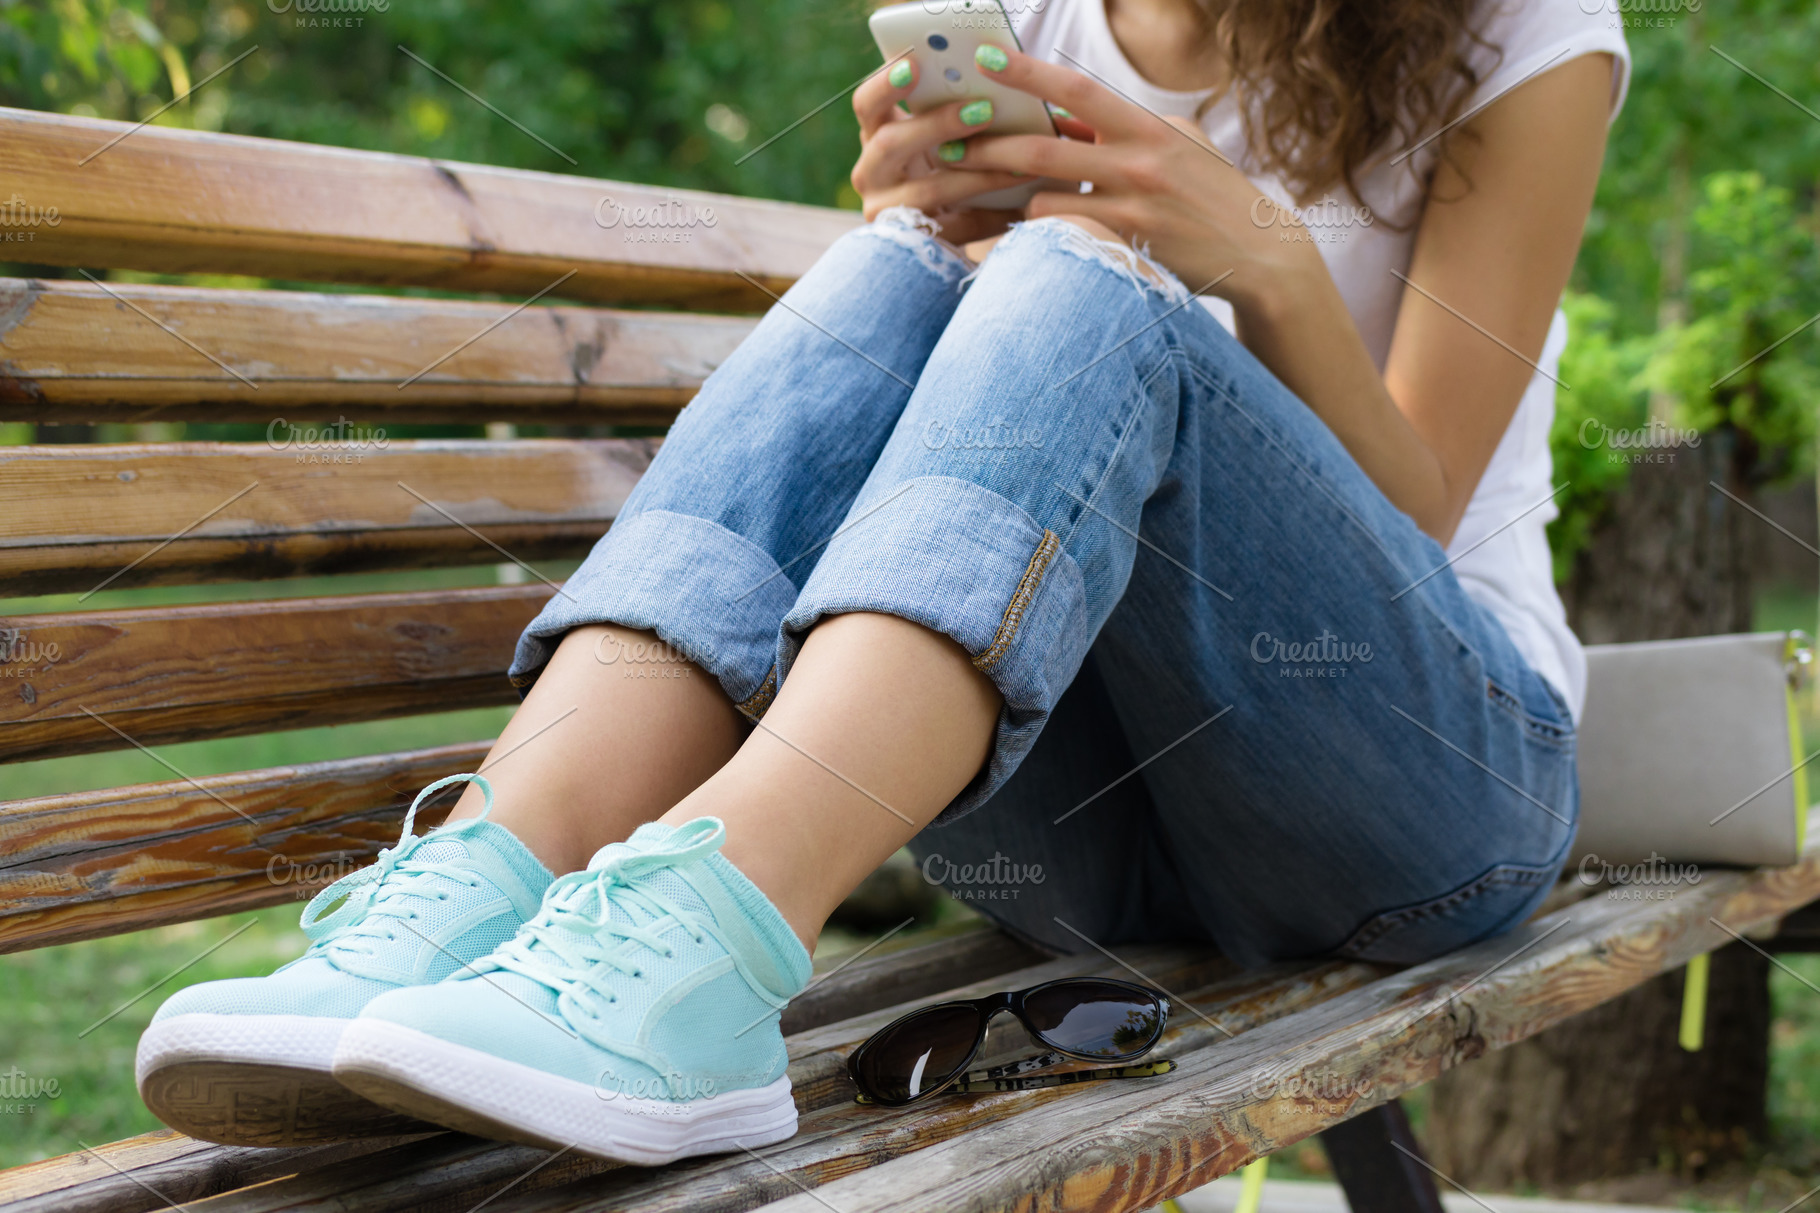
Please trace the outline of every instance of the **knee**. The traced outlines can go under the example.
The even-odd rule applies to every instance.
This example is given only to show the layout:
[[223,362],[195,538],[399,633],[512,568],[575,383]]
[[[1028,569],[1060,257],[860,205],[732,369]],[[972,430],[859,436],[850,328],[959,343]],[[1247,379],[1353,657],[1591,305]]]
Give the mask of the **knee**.
[[[1099,221],[1082,215],[1062,214],[1044,217],[1069,223],[1081,229],[1094,238],[1116,244],[1122,243],[1117,233]],[[968,259],[977,265],[982,263],[1004,237],[1000,234],[966,244],[963,250]]]
[[1083,215],[1071,214],[1059,214],[1047,217],[1073,224],[1099,239],[1115,243],[1123,243],[1119,234],[1099,221]]

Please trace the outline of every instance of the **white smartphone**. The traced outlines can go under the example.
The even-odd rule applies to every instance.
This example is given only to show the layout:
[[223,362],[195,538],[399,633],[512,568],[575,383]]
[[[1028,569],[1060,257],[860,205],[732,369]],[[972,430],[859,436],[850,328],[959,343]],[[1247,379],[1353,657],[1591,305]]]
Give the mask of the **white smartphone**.
[[[975,50],[984,43],[1021,49],[1000,0],[914,0],[878,9],[869,17],[869,28],[887,63],[907,53],[916,68],[916,84],[904,100],[911,113],[920,113],[960,99],[985,98],[993,104],[993,119],[979,132],[1059,136],[1046,104],[1041,99],[993,80],[976,68]],[[1040,179],[969,198],[965,206],[989,209],[1018,209],[1041,190],[1078,188],[1069,183]]]

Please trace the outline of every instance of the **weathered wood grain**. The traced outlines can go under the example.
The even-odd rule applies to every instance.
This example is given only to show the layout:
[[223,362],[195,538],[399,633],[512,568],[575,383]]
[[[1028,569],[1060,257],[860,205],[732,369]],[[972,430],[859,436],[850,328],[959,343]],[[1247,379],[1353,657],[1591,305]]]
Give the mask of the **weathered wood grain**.
[[390,1138],[295,1149],[230,1147],[197,1141],[167,1129],[0,1171],[0,1204],[12,1213],[61,1213],[80,1209],[84,1213],[144,1213],[201,1199],[227,1189],[255,1184],[381,1150],[410,1139]]
[[[282,1175],[285,1156],[296,1157],[298,1176],[279,1195],[279,1208],[331,1191],[357,1194],[361,1206],[412,1208],[433,1189],[471,1204],[489,1195],[540,1159],[540,1152],[501,1144],[475,1149],[473,1139],[450,1133],[423,1140],[421,1149],[401,1149],[410,1139],[390,1139],[316,1163],[315,1152],[247,1149],[196,1142],[167,1131],[110,1145],[109,1160],[140,1179],[153,1176],[178,1199],[201,1199],[257,1181],[243,1174],[252,1161],[269,1166],[256,1180]],[[995,955],[1005,962],[991,975],[979,974],[967,989],[986,990],[1017,979],[1015,970],[1032,971],[1025,948],[983,925],[878,956],[868,956],[822,979],[792,1012],[812,1030],[835,1022],[825,1018],[845,1006],[892,1016],[914,1004],[947,995],[956,979],[930,959],[942,950],[964,965]],[[20,1201],[20,1213],[136,1213],[164,1207],[157,1198],[111,1171],[97,1172],[86,1155],[79,1152],[0,1174],[0,1201]],[[847,977],[864,964],[871,980],[830,1000],[812,998],[815,990],[839,989]],[[828,1074],[832,1068],[815,1057],[825,1048],[810,1047],[801,1073]],[[374,1155],[364,1167],[329,1169],[329,1165],[360,1154]],[[426,1169],[452,1167],[460,1174],[425,1176]],[[820,1098],[847,1098],[825,1084]],[[602,1170],[604,1164],[577,1161],[570,1166]],[[901,1007],[888,1007],[894,993],[905,998]],[[557,1175],[573,1177],[574,1170],[558,1170]],[[837,1033],[831,1038],[838,1049],[842,1036]]]
[[346,414],[370,425],[480,421],[666,424],[753,327],[749,318],[419,298],[0,278],[0,420],[73,422],[175,420],[222,422],[333,421]]
[[1713,874],[1669,903],[1585,900],[1503,936],[1393,975],[1238,1036],[1181,1052],[1181,1070],[1153,1087],[1113,1084],[980,1098],[998,1102],[998,1113],[959,1136],[775,1203],[776,1213],[810,1213],[827,1207],[901,1213],[913,1210],[1136,1210],[1150,1207],[1432,1079],[1450,1066],[1531,1035],[1731,939],[1724,926],[1741,932],[1820,897],[1819,844],[1791,868]]
[[502,561],[499,548],[526,561],[583,556],[605,531],[654,454],[656,439],[654,440],[399,441],[368,449],[309,452],[260,444],[195,443],[0,447],[0,582],[18,596],[152,584],[184,584]]
[[885,1007],[1038,964],[1044,959],[1041,953],[1001,932],[978,923],[952,936],[947,934],[894,951],[880,951],[849,962],[840,960],[836,969],[817,975],[784,1011],[781,1026],[786,1035],[794,1035]]
[[[695,1161],[657,1169],[627,1168],[563,1155],[550,1165],[559,1178],[551,1183],[542,1171],[504,1195],[497,1195],[549,1154],[505,1145],[470,1153],[466,1138],[454,1137],[440,1149],[451,1169],[420,1162],[436,1151],[429,1143],[368,1156],[251,1190],[220,1195],[209,1205],[210,1213],[277,1213],[334,1207],[370,1213],[400,1213],[432,1203],[457,1209],[495,1196],[494,1204],[511,1204],[527,1198],[527,1193],[586,1177],[586,1192],[569,1188],[541,1193],[549,1208],[566,1208],[578,1198],[593,1201],[604,1191],[638,1208],[696,1208],[688,1202],[706,1195],[697,1178],[706,1179],[715,1192],[743,1193],[748,1208],[767,1190],[749,1172],[763,1168],[743,1155]],[[879,1025],[917,1005],[940,998],[974,996],[1001,988],[1023,986],[1064,974],[1123,971],[1096,955],[1055,960],[1005,973],[953,990],[931,990],[927,996],[791,1037],[791,1073],[799,1108],[805,1113],[805,1132],[792,1145],[826,1137],[807,1127],[818,1110],[851,1105],[852,1089],[844,1076],[845,1055]],[[1165,980],[1195,986],[1206,973],[1228,971],[1231,965],[1207,953],[1155,948],[1138,949],[1133,955]]]
[[769,302],[739,271],[780,292],[861,216],[853,212],[681,190],[152,126],[132,131],[126,123],[0,108],[0,144],[6,148],[7,189],[35,213],[57,217],[27,228],[33,238],[8,255],[24,262],[184,273],[232,273],[291,280],[419,285],[527,296],[574,272],[553,294],[591,301],[666,301],[722,310],[761,310]]
[[[491,743],[478,742],[428,749],[0,803],[0,954],[306,899],[330,882],[372,861],[380,848],[395,844],[406,807],[419,789],[440,777],[479,768]],[[439,822],[455,798],[447,793],[426,803],[417,822],[419,832]]]
[[[764,1150],[762,1161],[743,1154],[655,1169],[620,1168],[533,1196],[507,1200],[507,1207],[522,1213],[573,1213],[580,1210],[634,1208],[651,1213],[735,1213],[799,1191],[798,1182],[810,1188],[968,1134],[1006,1114],[1005,1096],[950,1097],[905,1109],[887,1110],[853,1104],[851,1085],[844,1082],[826,1098],[805,1106],[797,1137]],[[1125,958],[1238,1035],[1302,1007],[1339,995],[1383,972],[1372,966],[1349,964],[1290,965],[1228,977],[1207,986],[1195,979],[1219,968],[1192,969],[1191,953],[1177,952],[1173,960],[1154,948],[1118,950]],[[901,1011],[895,1008],[792,1041],[795,1048],[828,1041],[842,1059],[856,1041]],[[1158,1052],[1171,1057],[1212,1028],[1182,1006]],[[1017,986],[1043,979],[1033,970],[1008,977],[1003,984]],[[1019,1056],[1030,1049],[1019,1030],[1007,1028]],[[1111,1083],[1121,1087],[1161,1086],[1169,1078]],[[1097,973],[1130,976],[1119,965],[1101,961]],[[1047,1093],[1060,1100],[1087,1087],[1066,1087]],[[832,1044],[836,1035],[855,1038],[851,1044]]]
[[514,702],[516,697],[505,676],[517,636],[553,592],[548,586],[532,585],[39,615],[0,619],[0,627],[27,636],[33,659],[0,684],[0,763],[207,737],[218,737]]
[[[794,1035],[789,1044],[804,1125],[796,1138],[753,1157],[731,1156],[656,1169],[608,1168],[536,1191],[508,1193],[495,1202],[506,1211],[549,1213],[634,1207],[647,1211],[779,1209],[805,1213],[826,1207],[873,1210],[1138,1209],[1189,1189],[1416,1086],[1459,1061],[1532,1034],[1729,938],[1711,919],[1743,932],[1820,897],[1820,845],[1789,869],[1716,874],[1666,904],[1587,899],[1502,937],[1401,972],[1343,963],[1225,977],[1188,999],[1222,1027],[1180,1010],[1160,1051],[1182,1065],[1168,1078],[941,1100],[894,1112],[851,1105],[843,1057],[861,1038],[921,999]],[[374,1155],[217,1198],[218,1209],[257,1213],[335,1205],[381,1213],[412,1207],[413,1187],[389,1157]],[[461,1184],[429,1179],[441,1199],[482,1199],[521,1174],[527,1160],[504,1148],[463,1156]],[[1120,950],[1129,964],[1178,992],[1222,971],[1219,959],[1151,948]],[[954,991],[960,997],[1076,971],[1125,971],[1094,956],[1053,961]]]

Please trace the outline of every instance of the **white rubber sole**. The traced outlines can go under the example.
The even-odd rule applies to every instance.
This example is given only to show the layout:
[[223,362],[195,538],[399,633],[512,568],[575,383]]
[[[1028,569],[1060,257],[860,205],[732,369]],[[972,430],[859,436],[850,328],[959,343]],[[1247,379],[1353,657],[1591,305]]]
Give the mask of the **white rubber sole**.
[[429,1131],[431,1126],[373,1103],[342,1086],[332,1076],[330,1063],[349,1020],[307,1016],[188,1014],[155,1023],[141,1036],[134,1071],[143,1102],[165,1124],[195,1138],[230,1145],[300,1146],[365,1137]]
[[395,1111],[475,1135],[556,1150],[572,1149],[591,1156],[638,1165],[660,1165],[680,1158],[769,1145],[795,1135],[797,1115],[787,1075],[764,1087],[730,1091],[690,1102],[608,1097],[601,1089],[443,1040],[390,1021],[358,1018],[344,1031],[332,1065],[335,1078],[349,1089]]

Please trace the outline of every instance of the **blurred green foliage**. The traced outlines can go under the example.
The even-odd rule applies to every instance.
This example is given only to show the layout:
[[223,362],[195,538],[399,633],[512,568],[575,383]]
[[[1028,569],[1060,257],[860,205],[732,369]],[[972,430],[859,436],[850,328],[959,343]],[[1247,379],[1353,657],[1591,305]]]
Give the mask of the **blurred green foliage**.
[[[856,0],[805,0],[739,5],[726,0],[479,0],[0,0],[0,104],[121,119],[142,119],[254,46],[259,49],[156,119],[161,124],[831,204],[839,199],[858,142],[851,111],[842,100],[739,167],[737,158],[837,93],[877,63]],[[468,88],[509,118],[503,120],[461,92]]]
[[[856,205],[846,180],[858,139],[843,91],[878,61],[862,22],[867,0],[326,0],[0,0],[0,105],[303,141],[824,204]],[[1570,481],[1554,533],[1561,572],[1629,468],[1580,438],[1587,422],[1624,430],[1646,425],[1653,395],[1671,399],[1675,424],[1743,430],[1762,446],[1765,475],[1788,475],[1811,463],[1817,346],[1813,327],[1712,385],[1820,309],[1814,228],[1820,157],[1820,111],[1820,8],[1810,0],[1733,0],[1646,18],[1627,32],[1636,65],[1628,101],[1617,125],[1566,308],[1572,329],[1554,433],[1557,481]],[[300,948],[287,908],[255,915],[259,926],[83,1035],[88,1025],[147,990],[242,921],[202,923],[4,958],[0,973],[21,1013],[0,1018],[0,1061],[61,1082],[62,1093],[0,1135],[0,1164],[151,1126],[131,1089],[130,1054],[140,1028],[168,991],[197,979],[265,971]],[[196,773],[487,735],[508,709],[484,712],[172,747],[176,762]],[[1773,1115],[1784,1138],[1812,1142],[1820,1124],[1814,1084],[1820,1003],[1777,974]],[[142,754],[118,754],[12,767],[14,796],[164,777]],[[192,426],[159,437],[252,438],[228,427]],[[29,426],[0,424],[0,443],[29,441]],[[1812,618],[1811,598],[1786,609],[1788,618]],[[471,89],[510,121],[463,94]]]
[[[157,123],[826,204],[856,205],[846,178],[857,140],[843,91],[877,61],[862,22],[867,0],[596,0],[0,0],[0,103],[128,120],[158,113]],[[1645,423],[1650,395],[1671,402],[1675,425],[1737,428],[1768,480],[1810,467],[1817,340],[1810,328],[1715,387],[1713,381],[1793,329],[1815,310],[1814,189],[1820,166],[1820,7],[1807,0],[1744,0],[1643,15],[1610,0],[1611,20],[1625,22],[1635,68],[1573,282],[1572,333],[1554,438],[1565,507],[1552,532],[1562,573],[1629,468],[1578,441],[1588,417],[1620,429]],[[493,114],[460,90],[471,90],[511,120]],[[210,75],[251,50],[217,80]]]

